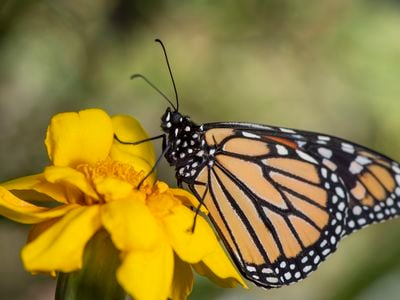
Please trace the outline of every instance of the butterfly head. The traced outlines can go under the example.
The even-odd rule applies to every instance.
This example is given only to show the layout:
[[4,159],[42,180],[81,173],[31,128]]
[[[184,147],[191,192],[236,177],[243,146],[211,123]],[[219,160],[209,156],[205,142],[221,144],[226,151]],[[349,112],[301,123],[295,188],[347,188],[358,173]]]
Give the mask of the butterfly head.
[[175,129],[176,128],[178,128],[182,126],[182,124],[186,123],[188,118],[184,116],[176,110],[173,110],[169,107],[168,107],[161,119],[161,128],[162,128],[164,132],[168,133]]

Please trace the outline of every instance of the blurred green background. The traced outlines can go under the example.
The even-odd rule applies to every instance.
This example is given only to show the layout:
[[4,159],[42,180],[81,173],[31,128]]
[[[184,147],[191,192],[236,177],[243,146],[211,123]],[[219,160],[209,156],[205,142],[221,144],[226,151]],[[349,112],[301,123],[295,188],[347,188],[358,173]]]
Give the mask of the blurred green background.
[[[112,114],[129,114],[137,117],[152,136],[160,133],[159,124],[167,103],[141,80],[129,81],[129,75],[139,72],[149,77],[159,88],[172,97],[173,91],[161,50],[153,41],[157,36],[166,44],[181,99],[181,110],[198,122],[237,120],[284,126],[322,132],[343,137],[368,146],[400,161],[400,1],[350,1],[338,0],[316,1],[261,0],[239,1],[116,0],[108,1],[67,1],[1,0],[0,8],[0,181],[39,172],[48,162],[43,143],[44,133],[50,118],[55,113],[99,106]],[[221,289],[198,277],[191,299],[294,299],[298,300],[331,299],[400,299],[400,220],[395,220],[360,231],[344,240],[335,254],[306,280],[289,287],[267,291],[251,286],[251,291]],[[18,254],[25,241],[27,228],[0,218],[0,299],[53,299],[55,281],[44,276],[32,276],[24,271]],[[160,172],[160,178],[174,184],[174,171],[163,161]]]

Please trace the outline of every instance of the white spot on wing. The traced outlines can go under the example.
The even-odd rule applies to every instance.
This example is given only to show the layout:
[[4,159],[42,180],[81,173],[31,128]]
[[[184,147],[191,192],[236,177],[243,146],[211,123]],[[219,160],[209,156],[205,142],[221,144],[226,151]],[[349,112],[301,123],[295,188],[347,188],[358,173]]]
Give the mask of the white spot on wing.
[[257,269],[253,266],[247,266],[247,270],[250,272],[255,272],[256,270]]
[[305,141],[297,141],[297,145],[301,148],[307,144]]
[[395,177],[397,184],[399,184],[400,186],[400,176],[398,173]]
[[273,270],[269,268],[264,268],[260,271],[265,274],[269,274],[273,273]]
[[344,198],[345,196],[343,189],[340,187],[336,187],[335,190],[336,193],[339,197]]
[[255,138],[260,139],[260,136],[249,132],[244,131],[243,130],[242,135],[249,138]]
[[311,272],[312,267],[309,265],[308,265],[303,268],[303,272],[308,273],[310,270]]
[[341,146],[342,144],[342,149],[343,151],[351,154],[354,153],[355,150],[353,145],[352,145],[348,143],[342,143]]
[[320,256],[316,255],[318,256],[315,256],[313,263],[314,261],[314,264],[318,264],[320,261]]
[[315,164],[318,164],[318,162],[312,157],[308,154],[302,151],[296,150],[296,152],[302,159]]
[[400,168],[398,166],[394,165],[393,164],[392,168],[396,173],[400,173]]
[[288,153],[288,151],[286,147],[282,145],[276,145],[276,147],[278,154],[283,155],[287,155]]
[[362,208],[359,206],[354,206],[352,210],[353,214],[357,216],[361,214],[362,212]]
[[357,223],[361,226],[366,224],[366,220],[363,218],[361,218],[357,220]]
[[322,251],[322,255],[327,256],[330,252],[331,250],[328,248]]
[[369,163],[372,161],[369,158],[361,156],[357,156],[356,159],[356,160],[359,164],[364,165]]
[[274,277],[266,277],[266,281],[268,281],[270,283],[278,283],[278,278]]
[[318,147],[318,152],[322,157],[330,159],[332,156],[332,151],[329,149],[324,147],[320,147],[319,149]]
[[363,166],[355,161],[354,161],[350,163],[349,171],[353,174],[358,174],[362,171],[363,167]]
[[345,208],[345,204],[346,203],[342,202],[338,205],[338,209],[341,211],[343,211]]
[[279,127],[280,131],[288,133],[296,133],[294,130],[286,128],[280,128]]
[[286,272],[284,275],[284,277],[286,280],[290,280],[292,275],[291,274],[290,272]]
[[329,141],[330,139],[330,137],[326,136],[319,135],[318,138],[320,140]]

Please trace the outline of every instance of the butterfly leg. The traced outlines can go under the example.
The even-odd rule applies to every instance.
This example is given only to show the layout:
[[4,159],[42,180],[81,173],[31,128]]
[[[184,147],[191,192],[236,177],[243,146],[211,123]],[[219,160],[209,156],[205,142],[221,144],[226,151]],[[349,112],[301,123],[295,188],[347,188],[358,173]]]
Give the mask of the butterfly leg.
[[206,186],[203,194],[200,199],[199,204],[196,208],[195,213],[195,218],[194,216],[191,232],[194,233],[197,217],[199,213],[201,208],[204,204],[204,200],[207,194],[208,190],[208,185],[207,183],[199,182],[195,182],[195,184],[202,185]]
[[160,139],[161,137],[162,141],[163,148],[165,148],[166,144],[166,136],[167,135],[163,134],[156,136],[145,139],[139,141],[133,142],[129,142],[123,141],[115,134],[114,133],[114,137],[119,143],[127,145],[137,145],[146,142],[159,139]]
[[152,167],[151,169],[145,177],[139,183],[137,188],[139,189],[143,183],[155,170],[161,161],[161,160],[165,154],[169,149],[169,147],[165,147],[162,152],[158,157],[155,163]]
[[137,187],[139,189],[145,180],[154,172],[156,168],[159,164],[162,158],[168,150],[170,148],[167,146],[166,139],[166,135],[164,134],[159,135],[154,137],[152,137],[135,142],[127,142],[120,140],[116,134],[114,134],[114,137],[119,143],[127,145],[136,145],[158,139],[162,138],[162,146],[163,150],[162,152],[157,159],[155,163],[147,174],[139,183]]

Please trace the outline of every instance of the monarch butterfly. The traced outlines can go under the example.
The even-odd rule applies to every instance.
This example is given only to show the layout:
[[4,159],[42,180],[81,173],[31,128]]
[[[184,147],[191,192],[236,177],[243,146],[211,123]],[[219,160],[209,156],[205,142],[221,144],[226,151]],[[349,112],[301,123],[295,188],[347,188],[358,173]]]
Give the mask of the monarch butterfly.
[[185,183],[209,212],[209,216],[237,267],[245,278],[264,288],[276,288],[296,282],[307,277],[328,256],[335,251],[338,243],[343,237],[369,224],[386,220],[398,215],[400,211],[400,167],[398,163],[383,155],[360,145],[332,136],[311,132],[247,123],[223,122],[198,125],[179,112],[178,96],[165,48],[160,40],[156,40],[162,46],[175,92],[176,106],[142,75],[133,75],[141,77],[166,98],[170,105],[162,117],[161,126],[164,132],[163,155],[176,170],[178,184]]

